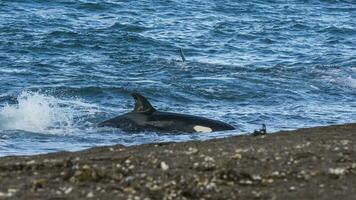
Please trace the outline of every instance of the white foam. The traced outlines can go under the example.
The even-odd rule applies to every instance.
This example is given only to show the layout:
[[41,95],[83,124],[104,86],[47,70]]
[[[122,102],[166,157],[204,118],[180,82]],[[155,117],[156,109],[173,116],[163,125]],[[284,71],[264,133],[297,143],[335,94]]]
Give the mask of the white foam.
[[342,69],[344,68],[338,69],[330,69],[324,72],[323,70],[322,74],[323,73],[322,77],[326,80],[333,84],[337,84],[337,85],[353,89],[356,89],[356,80],[355,75],[356,77],[355,71],[356,73],[356,68],[354,67],[350,67],[352,68]]
[[26,69],[8,69],[0,68],[0,72],[3,73],[23,73],[27,71]]
[[44,94],[28,92],[23,92],[18,98],[18,104],[14,105],[6,105],[0,109],[0,129],[5,130],[23,130],[31,132],[46,133],[56,133],[59,128],[62,132],[72,128],[73,124],[73,120],[76,115],[76,111],[69,107],[61,106],[61,100]]
[[194,77],[191,79],[200,80],[220,80],[224,81],[235,80],[236,78],[224,76],[215,76],[213,77]]
[[347,87],[352,89],[356,89],[356,79],[355,79],[350,76],[341,78],[334,79],[330,79],[330,82],[333,83],[340,85],[344,87]]
[[344,81],[344,84],[349,87],[355,89],[356,89],[356,79],[351,77],[352,76],[348,76]]

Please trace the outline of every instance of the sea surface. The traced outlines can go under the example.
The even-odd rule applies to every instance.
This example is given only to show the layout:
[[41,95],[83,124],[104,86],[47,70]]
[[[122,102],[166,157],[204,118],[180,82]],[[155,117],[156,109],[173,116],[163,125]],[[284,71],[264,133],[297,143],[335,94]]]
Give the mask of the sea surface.
[[[202,0],[192,1],[178,0],[140,1],[116,0],[0,0],[0,156],[13,155],[25,155],[61,151],[72,151],[97,146],[114,144],[133,145],[148,143],[174,141],[203,140],[247,133],[260,128],[264,122],[269,132],[315,126],[356,122],[356,0]],[[116,129],[95,127],[98,122],[129,111],[133,109],[133,100],[129,94],[135,90],[148,98],[158,110],[198,115],[223,121],[231,124],[238,130],[205,134],[177,134],[146,132],[132,134]],[[179,52],[181,47],[188,61],[182,62]]]

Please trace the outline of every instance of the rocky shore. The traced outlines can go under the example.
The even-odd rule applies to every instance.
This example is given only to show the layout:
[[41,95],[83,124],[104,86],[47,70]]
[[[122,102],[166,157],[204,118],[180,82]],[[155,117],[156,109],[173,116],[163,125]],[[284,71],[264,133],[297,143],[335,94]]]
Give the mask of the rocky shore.
[[126,147],[119,145],[94,148],[77,152],[61,152],[42,155],[28,156],[13,156],[0,158],[0,199],[141,199],[290,199],[356,199],[356,124],[348,124],[323,127],[310,128],[258,136],[245,135],[213,140],[178,143],[149,144],[131,147]]

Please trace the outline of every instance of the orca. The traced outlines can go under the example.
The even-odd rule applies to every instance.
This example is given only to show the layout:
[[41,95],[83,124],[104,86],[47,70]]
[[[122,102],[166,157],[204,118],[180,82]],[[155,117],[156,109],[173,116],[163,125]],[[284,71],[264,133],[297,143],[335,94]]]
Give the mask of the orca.
[[184,61],[185,63],[186,59],[184,55],[183,49],[182,48],[178,49],[180,50],[180,55],[183,63]]
[[130,95],[134,98],[135,103],[133,111],[124,114],[102,122],[97,125],[100,127],[111,127],[118,128],[124,131],[129,132],[136,132],[149,131],[173,133],[177,132],[194,133],[204,133],[216,131],[234,130],[234,127],[226,123],[219,121],[197,116],[168,112],[164,112],[156,110],[145,97],[138,93],[135,92]]

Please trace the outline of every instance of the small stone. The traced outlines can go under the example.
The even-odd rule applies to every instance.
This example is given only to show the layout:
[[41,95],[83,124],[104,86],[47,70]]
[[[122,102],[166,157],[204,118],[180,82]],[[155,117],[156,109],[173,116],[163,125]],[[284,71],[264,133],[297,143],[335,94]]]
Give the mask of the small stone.
[[253,194],[255,198],[260,198],[261,194],[261,192],[257,191],[252,191],[252,195]]
[[262,179],[261,176],[253,174],[252,177],[252,179],[256,181],[260,181]]
[[275,181],[273,179],[269,178],[267,179],[263,179],[262,182],[265,183],[273,183]]
[[210,182],[207,186],[206,184],[206,189],[210,191],[215,191],[216,189],[216,184],[214,182]]
[[129,176],[125,178],[125,182],[129,182],[128,183],[132,181],[133,179],[134,181],[134,177],[133,176]]
[[68,194],[72,192],[73,188],[71,187],[67,188],[65,188],[64,191],[65,194]]
[[31,161],[26,162],[26,165],[31,165],[36,163],[35,160],[31,160]]
[[12,197],[13,195],[13,193],[6,193],[0,192],[0,197]]
[[315,171],[311,171],[310,174],[310,176],[316,176],[320,174],[320,171],[316,170]]
[[356,163],[352,163],[351,168],[354,169],[356,168]]
[[292,186],[290,188],[289,186],[289,191],[295,191],[296,189],[296,187]]
[[233,155],[232,158],[235,159],[240,160],[242,157],[243,156],[239,153],[237,153]]
[[130,187],[125,187],[127,188],[123,188],[123,191],[130,194],[135,194],[136,192],[136,190],[134,188]]
[[89,198],[93,198],[94,196],[93,192],[92,191],[88,193],[86,197]]
[[34,191],[35,190],[37,190],[39,188],[44,188],[45,186],[48,182],[46,179],[37,179],[33,181],[32,182]]
[[169,167],[163,160],[160,165],[162,170],[165,171],[169,169]]
[[251,185],[253,182],[250,180],[241,180],[238,182],[242,185]]
[[244,149],[238,148],[240,149],[236,149],[235,152],[237,153],[248,152],[248,149]]
[[171,150],[166,149],[165,148],[164,153],[172,154],[175,153]]
[[16,193],[18,190],[19,189],[9,188],[8,191],[8,193]]
[[187,152],[185,153],[188,155],[194,154],[198,153],[198,149],[196,148],[189,147]]
[[10,188],[10,190],[9,188],[7,193],[3,192],[0,192],[0,197],[12,197],[14,194],[15,193],[19,190],[18,189],[14,189]]
[[346,173],[346,169],[344,168],[329,168],[329,172],[331,175],[340,176],[345,174]]
[[196,161],[193,165],[194,169],[195,168],[199,167],[199,163],[197,162]]
[[350,142],[350,140],[348,140],[344,139],[346,140],[342,140],[339,142],[343,145],[348,145]]
[[209,162],[215,162],[214,158],[210,157],[211,156],[206,156],[204,159],[204,161]]
[[279,171],[274,171],[272,174],[272,176],[278,177],[280,175]]

